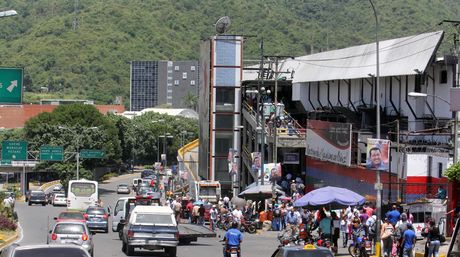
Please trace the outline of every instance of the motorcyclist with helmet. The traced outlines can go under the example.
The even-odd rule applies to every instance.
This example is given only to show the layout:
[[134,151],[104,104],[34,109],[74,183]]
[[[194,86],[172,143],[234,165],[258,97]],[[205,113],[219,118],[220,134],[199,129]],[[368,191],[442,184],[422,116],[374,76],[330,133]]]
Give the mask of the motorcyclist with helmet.
[[238,257],[241,257],[241,253],[240,244],[241,244],[243,239],[243,235],[242,234],[238,228],[238,222],[233,221],[235,222],[232,222],[231,228],[227,231],[224,238],[225,242],[225,245],[223,251],[223,256],[225,257],[229,257],[230,255],[230,249],[235,248],[237,248]]

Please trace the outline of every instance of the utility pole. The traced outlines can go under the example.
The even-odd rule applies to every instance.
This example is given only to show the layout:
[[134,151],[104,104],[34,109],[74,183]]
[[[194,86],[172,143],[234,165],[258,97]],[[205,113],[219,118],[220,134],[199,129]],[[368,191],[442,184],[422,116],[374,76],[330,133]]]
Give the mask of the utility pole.
[[[264,104],[262,99],[262,105],[260,110],[259,115],[261,115],[261,143],[260,147],[261,161],[261,176],[262,174],[261,184],[264,185],[264,172],[265,152],[265,147],[264,149],[265,141],[265,119],[263,111],[264,111]],[[262,37],[261,46],[261,81],[258,95],[260,101],[261,89],[264,88],[264,79],[265,75],[264,70],[264,50],[263,39]]]
[[[369,0],[375,17],[375,26],[376,48],[376,97],[377,95],[376,104],[376,137],[380,140],[380,86],[379,79],[380,81],[379,60],[379,36],[378,38],[379,28],[378,13],[372,1],[373,0]],[[381,197],[382,195],[381,172],[377,168],[376,173],[376,181],[375,185],[376,191],[376,200],[377,224],[380,224],[381,220],[381,213],[382,201]],[[377,226],[376,233],[376,241],[375,246],[376,252],[376,256],[379,257],[381,256],[380,235],[380,226]]]

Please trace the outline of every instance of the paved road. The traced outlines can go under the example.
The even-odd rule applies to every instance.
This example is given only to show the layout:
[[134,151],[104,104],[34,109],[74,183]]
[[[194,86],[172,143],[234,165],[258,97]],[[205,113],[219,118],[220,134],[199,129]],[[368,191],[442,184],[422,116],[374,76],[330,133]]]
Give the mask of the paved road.
[[[64,207],[54,207],[51,205],[44,206],[38,205],[27,206],[27,203],[16,203],[16,209],[19,216],[19,220],[24,232],[20,244],[28,244],[45,243],[47,234],[51,226],[54,222],[53,218],[66,208]],[[277,247],[276,232],[262,232],[264,233],[251,235],[244,233],[243,256],[253,256],[255,257],[270,256]],[[179,246],[177,256],[182,257],[213,257],[222,256],[222,244],[218,242],[219,238],[199,238],[198,241],[186,246]],[[109,234],[99,233],[94,236],[95,248],[95,257],[111,257],[126,256],[121,250],[121,242],[118,238],[117,233],[113,233],[109,228]],[[114,178],[108,183],[104,184],[100,184],[100,195],[105,206],[111,205],[113,209],[117,199],[122,196],[116,194],[115,189],[117,184],[123,182],[131,184],[132,179],[137,175],[130,175]],[[136,256],[165,256],[162,252],[139,251]],[[219,235],[223,236],[223,232],[218,231]]]

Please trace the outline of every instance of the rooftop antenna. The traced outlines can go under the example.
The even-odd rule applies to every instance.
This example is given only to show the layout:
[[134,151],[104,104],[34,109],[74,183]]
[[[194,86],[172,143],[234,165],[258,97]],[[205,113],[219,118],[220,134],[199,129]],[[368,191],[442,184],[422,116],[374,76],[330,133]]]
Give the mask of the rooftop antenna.
[[215,26],[216,31],[218,35],[219,35],[223,34],[227,32],[231,24],[230,18],[228,16],[224,16],[220,18],[219,18],[216,23]]

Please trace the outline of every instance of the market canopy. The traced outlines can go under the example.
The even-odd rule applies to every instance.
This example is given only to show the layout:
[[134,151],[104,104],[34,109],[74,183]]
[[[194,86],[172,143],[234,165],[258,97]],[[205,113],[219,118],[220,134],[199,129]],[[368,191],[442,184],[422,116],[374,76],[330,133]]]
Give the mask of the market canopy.
[[[263,184],[258,184],[258,185],[247,187],[244,191],[239,194],[240,197],[251,198],[260,198],[271,197],[272,195],[272,184],[267,184],[261,185]],[[278,195],[282,195],[285,193],[277,187],[275,187],[276,193]]]
[[350,190],[344,188],[328,186],[314,190],[308,193],[299,199],[294,202],[294,206],[298,207],[311,206],[323,206],[327,205],[336,206],[351,206],[362,205],[365,201],[364,197]]

